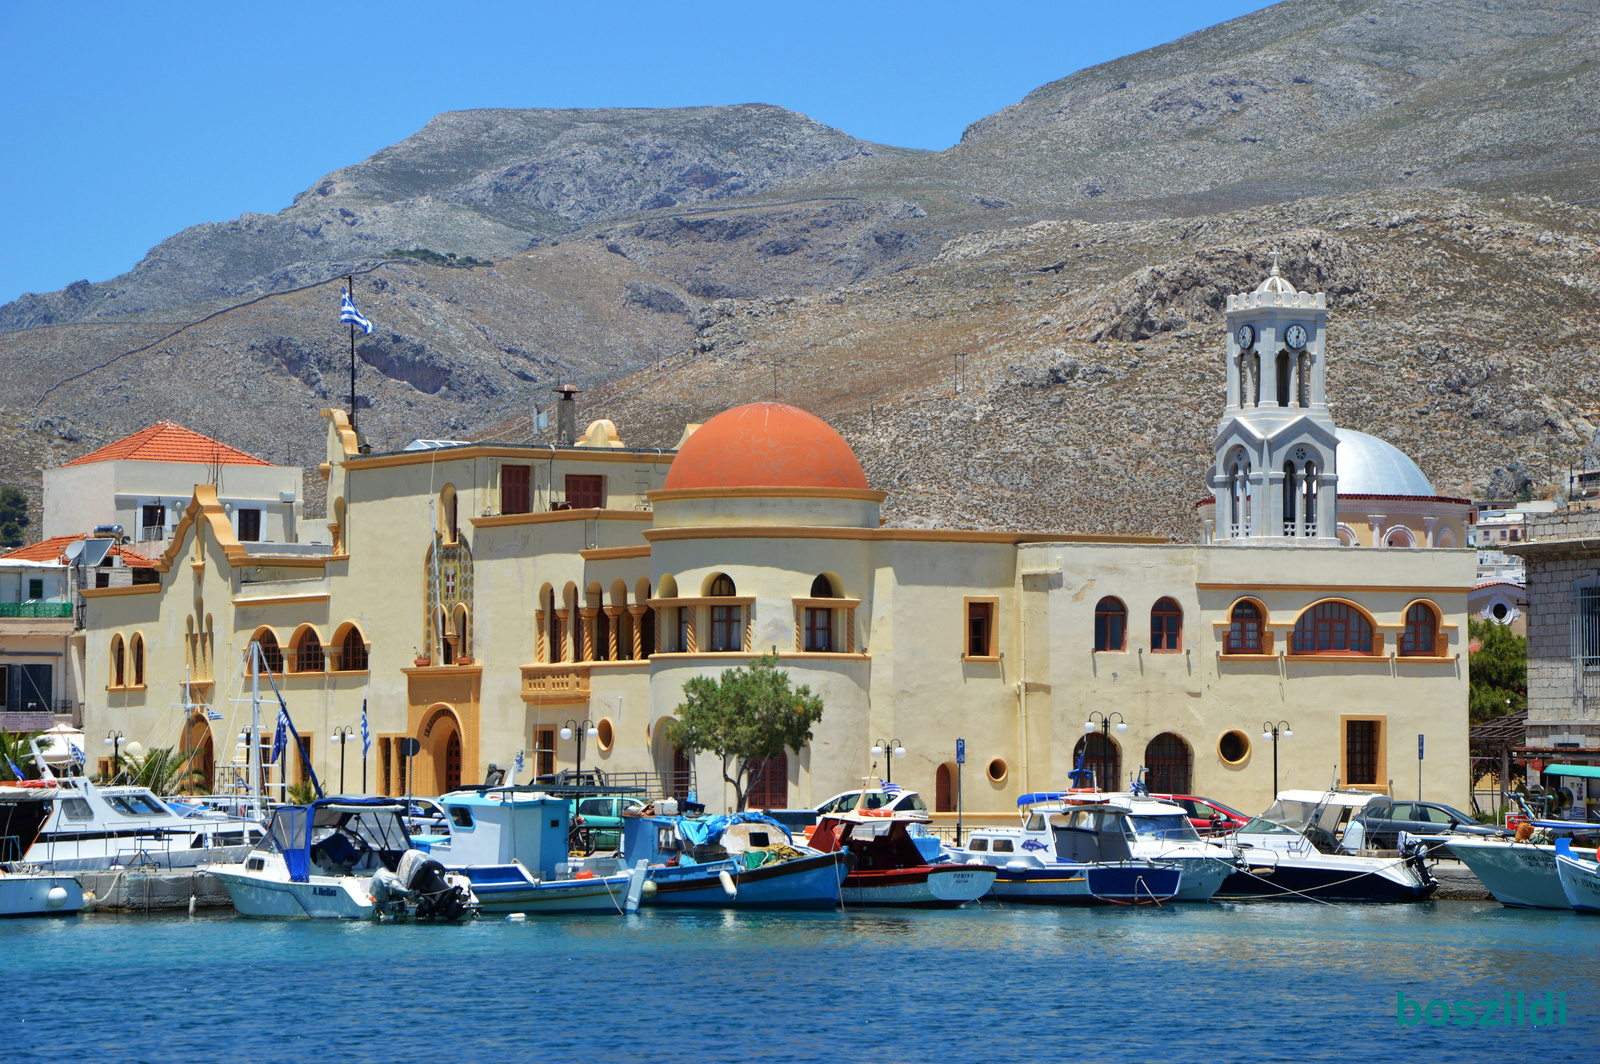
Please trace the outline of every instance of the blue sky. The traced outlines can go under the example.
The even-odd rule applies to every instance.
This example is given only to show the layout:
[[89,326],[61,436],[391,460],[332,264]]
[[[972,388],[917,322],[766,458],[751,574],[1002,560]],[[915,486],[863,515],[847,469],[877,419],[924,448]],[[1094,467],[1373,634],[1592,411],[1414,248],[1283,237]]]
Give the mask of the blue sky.
[[77,4],[0,0],[0,202],[0,303],[25,291],[48,292],[79,279],[104,280],[127,270],[154,244],[189,224],[280,210],[320,176],[406,137],[439,111],[481,107],[671,106],[762,102],[784,106],[867,140],[940,150],[956,142],[964,126],[1077,69],[1149,47],[1264,6],[1259,0],[990,3],[656,3],[537,3]]

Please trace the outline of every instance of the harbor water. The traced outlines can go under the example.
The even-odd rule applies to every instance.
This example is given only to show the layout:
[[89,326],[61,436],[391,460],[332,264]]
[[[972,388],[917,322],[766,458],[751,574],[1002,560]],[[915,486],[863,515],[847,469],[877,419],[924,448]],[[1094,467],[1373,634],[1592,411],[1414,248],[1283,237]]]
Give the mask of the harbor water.
[[[11,980],[7,1060],[460,1062],[571,1059],[603,1061],[949,1061],[1012,1059],[1247,1062],[1376,1059],[1460,1060],[1548,1051],[1568,1060],[1592,1059],[1600,1026],[1590,973],[1600,937],[1600,918],[1448,900],[1421,905],[1226,904],[1086,909],[979,906],[940,912],[777,913],[646,910],[632,917],[483,919],[457,926],[380,925],[330,921],[252,921],[233,915],[97,915],[0,923]],[[1515,1010],[1548,992],[1563,1006],[1560,1015]],[[1472,1002],[1478,1011],[1443,1012],[1434,1002]]]

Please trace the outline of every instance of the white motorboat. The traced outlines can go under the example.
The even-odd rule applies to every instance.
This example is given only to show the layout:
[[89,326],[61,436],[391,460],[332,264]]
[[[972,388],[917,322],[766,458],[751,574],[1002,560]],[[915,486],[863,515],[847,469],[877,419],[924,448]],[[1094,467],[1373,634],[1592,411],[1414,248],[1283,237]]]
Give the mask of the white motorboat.
[[437,799],[450,834],[412,836],[415,845],[440,861],[449,870],[467,877],[482,911],[537,913],[594,913],[620,915],[637,911],[648,875],[644,860],[630,871],[617,858],[597,857],[570,860],[568,847],[570,803],[533,788],[506,786],[452,792]]
[[0,916],[69,915],[77,913],[83,906],[83,892],[77,880],[69,876],[30,872],[0,872]]
[[1556,841],[1555,861],[1559,880],[1571,908],[1579,912],[1600,913],[1600,861],[1578,857],[1572,851],[1569,840],[1563,838]]
[[338,797],[318,800],[310,805],[279,808],[270,824],[265,844],[238,864],[214,865],[206,869],[224,885],[239,914],[251,917],[373,919],[392,917],[455,920],[476,910],[476,900],[465,877],[447,873],[438,860],[413,847],[403,819],[407,804],[393,799]]
[[1228,838],[1243,867],[1230,875],[1216,895],[1219,899],[1298,898],[1349,901],[1421,901],[1431,896],[1438,887],[1424,863],[1428,847],[1420,842],[1394,854],[1370,855],[1362,853],[1363,827],[1356,817],[1373,800],[1388,801],[1385,796],[1363,791],[1318,791],[1284,790],[1264,816],[1253,819]]

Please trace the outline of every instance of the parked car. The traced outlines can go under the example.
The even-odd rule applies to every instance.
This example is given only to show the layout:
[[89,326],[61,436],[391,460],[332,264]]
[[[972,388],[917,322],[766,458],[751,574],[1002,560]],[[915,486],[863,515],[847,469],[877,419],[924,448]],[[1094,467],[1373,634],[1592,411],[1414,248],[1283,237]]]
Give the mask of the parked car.
[[819,816],[823,814],[854,811],[862,801],[862,794],[866,794],[865,809],[886,809],[900,811],[927,812],[927,805],[916,791],[889,792],[876,790],[864,792],[858,789],[841,793],[816,806],[814,811]]
[[1246,824],[1252,818],[1214,800],[1185,795],[1163,794],[1152,794],[1152,798],[1168,801],[1184,808],[1191,823],[1201,836],[1213,836],[1229,834]]
[[1372,849],[1394,849],[1398,847],[1398,836],[1401,831],[1413,835],[1435,835],[1448,833],[1474,835],[1499,835],[1505,832],[1496,826],[1480,824],[1469,814],[1442,803],[1402,801],[1387,803],[1381,801],[1370,804],[1353,819],[1363,825],[1366,847]]
[[583,848],[592,852],[606,852],[618,849],[621,844],[624,811],[631,808],[642,809],[645,802],[637,796],[599,796],[574,799],[569,803],[569,810],[572,815],[576,835],[587,833],[580,841],[586,842]]

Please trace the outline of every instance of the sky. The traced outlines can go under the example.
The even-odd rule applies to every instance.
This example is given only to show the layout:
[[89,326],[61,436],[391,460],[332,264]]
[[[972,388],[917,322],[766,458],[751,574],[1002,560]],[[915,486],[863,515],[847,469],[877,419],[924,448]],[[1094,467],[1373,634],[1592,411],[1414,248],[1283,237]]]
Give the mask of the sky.
[[488,107],[682,106],[758,102],[781,105],[865,140],[935,150],[955,144],[965,126],[1078,69],[1153,46],[1265,6],[1260,0],[1155,0],[953,3],[808,2],[804,3],[424,3],[110,4],[0,1],[0,301],[125,273],[157,242],[189,225],[281,210],[319,177],[409,136],[440,111]]

